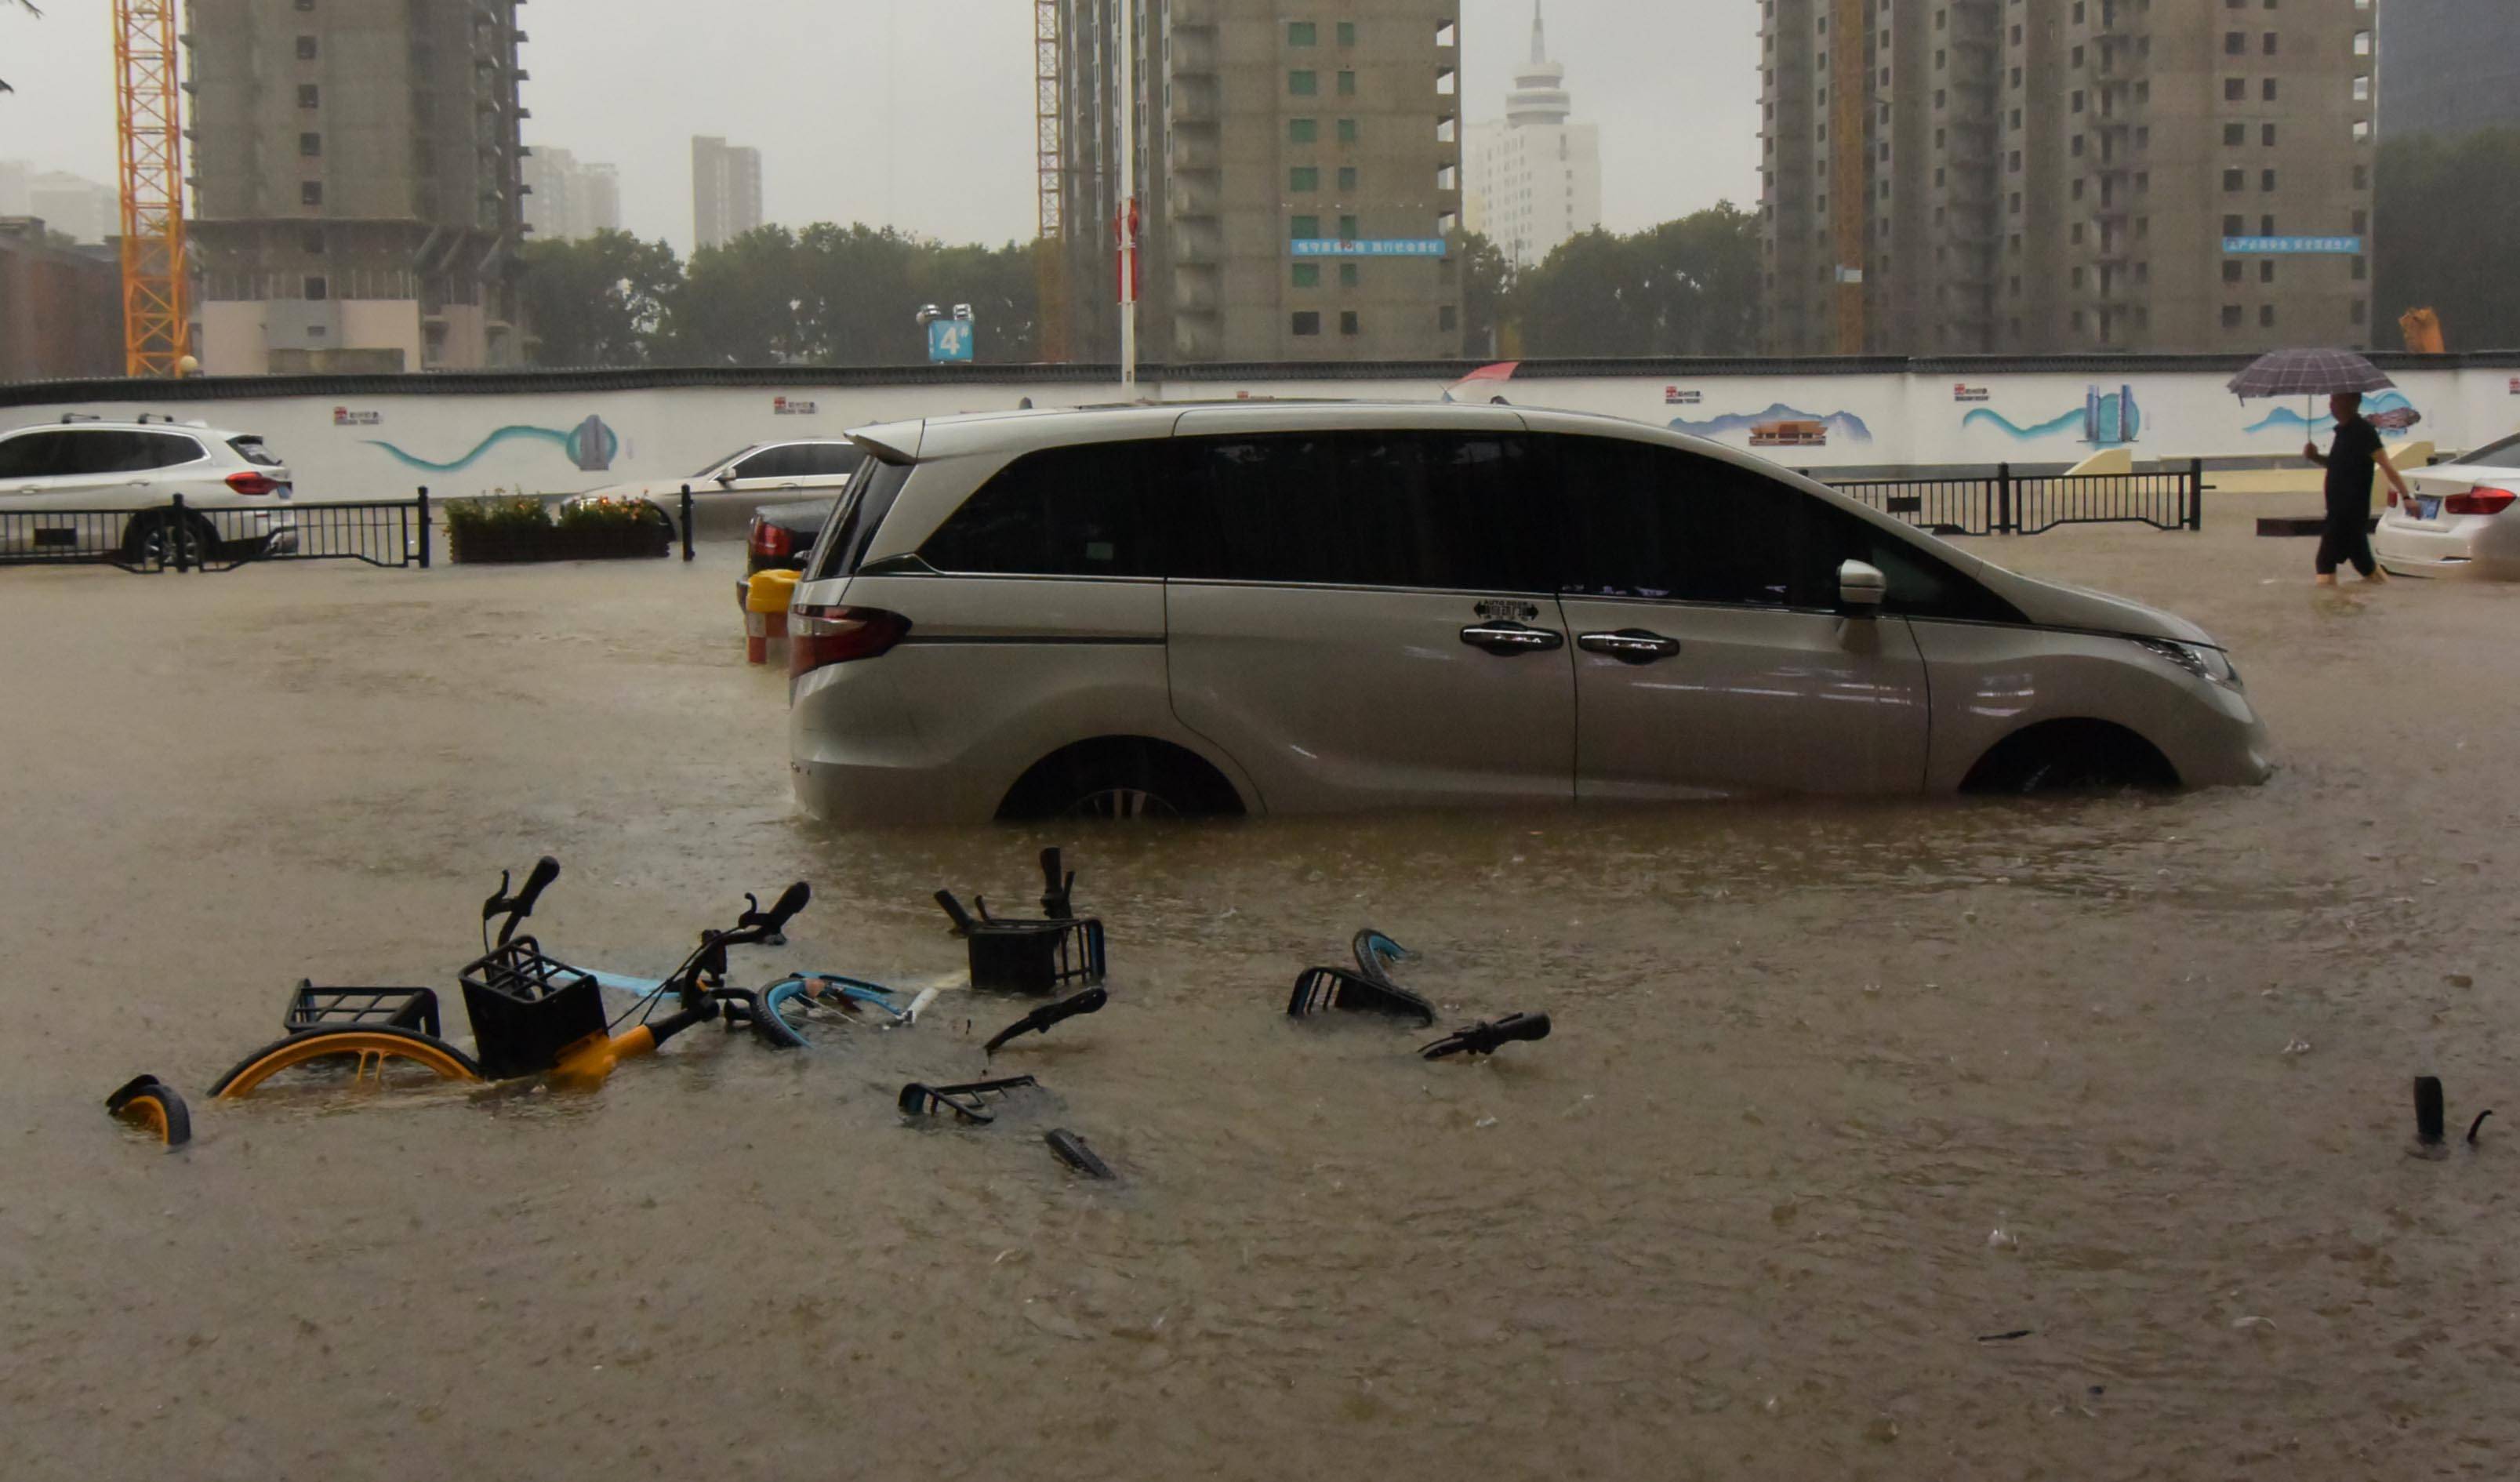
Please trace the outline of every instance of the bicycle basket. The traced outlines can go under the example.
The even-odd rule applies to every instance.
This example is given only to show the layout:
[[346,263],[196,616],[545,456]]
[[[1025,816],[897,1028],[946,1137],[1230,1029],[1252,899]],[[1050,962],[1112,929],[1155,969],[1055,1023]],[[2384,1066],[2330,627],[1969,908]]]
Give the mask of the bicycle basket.
[[315,985],[302,978],[292,993],[284,1019],[284,1032],[292,1033],[311,1028],[350,1025],[379,1025],[415,1030],[434,1038],[442,1037],[436,994],[428,987],[338,987]]
[[1305,970],[1296,980],[1287,1005],[1288,1016],[1301,1017],[1333,1010],[1361,1011],[1415,1018],[1425,1025],[1435,1022],[1435,1010],[1424,998],[1399,985],[1335,966],[1316,966]]
[[1102,922],[1095,917],[1049,920],[992,918],[988,915],[984,900],[974,899],[981,916],[972,918],[950,892],[941,890],[935,896],[966,939],[972,985],[976,990],[1038,995],[1052,994],[1070,986],[1092,986],[1104,981],[1106,963]]
[[600,987],[592,976],[542,953],[533,937],[518,936],[463,968],[461,981],[475,1039],[475,1055],[488,1080],[539,1073],[553,1066],[563,1049],[608,1029]]

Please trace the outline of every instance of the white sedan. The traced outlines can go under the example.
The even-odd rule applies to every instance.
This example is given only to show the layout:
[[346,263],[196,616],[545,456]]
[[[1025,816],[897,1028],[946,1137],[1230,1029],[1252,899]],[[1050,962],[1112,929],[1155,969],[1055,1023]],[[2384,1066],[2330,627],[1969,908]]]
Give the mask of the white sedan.
[[2479,449],[2450,464],[2403,472],[2411,498],[2386,508],[2371,538],[2377,561],[2393,575],[2520,581],[2520,515],[2512,509],[2520,499],[2520,434]]
[[688,478],[622,483],[589,490],[563,502],[570,504],[603,501],[647,503],[657,509],[671,525],[679,526],[680,496],[687,487],[693,496],[695,535],[743,535],[751,513],[765,502],[837,495],[864,457],[860,449],[844,438],[817,438],[754,444],[713,461]]

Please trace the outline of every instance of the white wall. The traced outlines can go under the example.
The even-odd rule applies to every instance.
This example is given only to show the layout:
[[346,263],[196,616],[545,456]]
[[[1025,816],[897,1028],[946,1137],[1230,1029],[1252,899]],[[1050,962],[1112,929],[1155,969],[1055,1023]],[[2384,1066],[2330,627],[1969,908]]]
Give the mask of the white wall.
[[[292,466],[304,499],[394,497],[424,483],[438,495],[572,492],[615,482],[677,480],[751,441],[835,434],[864,423],[964,412],[1115,401],[1116,385],[1012,379],[873,386],[813,385],[459,394],[418,389],[372,395],[107,402],[0,407],[0,429],[58,420],[67,411],[125,419],[142,410],[265,435]],[[1604,413],[1657,425],[1695,424],[1719,440],[1797,468],[2074,463],[2095,449],[2085,437],[2088,395],[2130,388],[2139,416],[2129,449],[2138,460],[2287,456],[2304,441],[2303,402],[2241,404],[2222,387],[2227,371],[2105,375],[2082,370],[1960,377],[1917,374],[1640,376],[1477,382],[1451,388],[1443,380],[1188,382],[1142,385],[1143,394],[1179,400],[1260,396],[1431,400],[1443,397]],[[2520,366],[2401,373],[2403,395],[2424,418],[2415,435],[2454,450],[2520,430]],[[1823,446],[1754,446],[1749,427],[1771,415],[1827,421]]]

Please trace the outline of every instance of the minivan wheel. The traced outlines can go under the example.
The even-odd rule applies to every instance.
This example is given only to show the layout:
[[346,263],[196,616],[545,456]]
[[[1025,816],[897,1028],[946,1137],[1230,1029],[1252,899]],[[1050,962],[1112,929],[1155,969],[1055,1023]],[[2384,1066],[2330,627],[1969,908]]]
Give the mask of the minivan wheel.
[[2036,794],[2174,788],[2180,784],[2176,771],[2158,749],[2134,732],[2104,721],[2073,720],[2043,723],[2006,739],[1981,759],[1961,787],[1972,793]]
[[1104,738],[1065,747],[1037,763],[1010,790],[997,815],[1004,820],[1070,818],[1135,821],[1239,815],[1244,809],[1232,785],[1203,759],[1176,744],[1148,738]]

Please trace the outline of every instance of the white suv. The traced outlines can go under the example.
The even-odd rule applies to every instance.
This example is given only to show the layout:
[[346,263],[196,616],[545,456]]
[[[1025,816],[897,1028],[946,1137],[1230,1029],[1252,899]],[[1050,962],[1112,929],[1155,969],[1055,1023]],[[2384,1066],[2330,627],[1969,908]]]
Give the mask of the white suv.
[[[128,423],[68,420],[0,434],[0,555],[68,558],[113,556],[145,563],[172,559],[180,549],[188,560],[245,550],[277,553],[295,549],[291,472],[255,435],[157,419]],[[170,508],[180,494],[188,512],[179,522]]]
[[971,416],[878,427],[853,434],[872,456],[819,536],[791,613],[791,761],[795,792],[809,812],[838,822],[938,822],[1065,814],[1311,812],[1401,805],[1655,799],[1777,791],[1867,793],[2259,783],[2269,774],[2265,734],[2225,652],[2194,625],[2142,606],[2008,573],[1775,466],[1704,441],[1621,420],[1503,407],[1241,403]]

